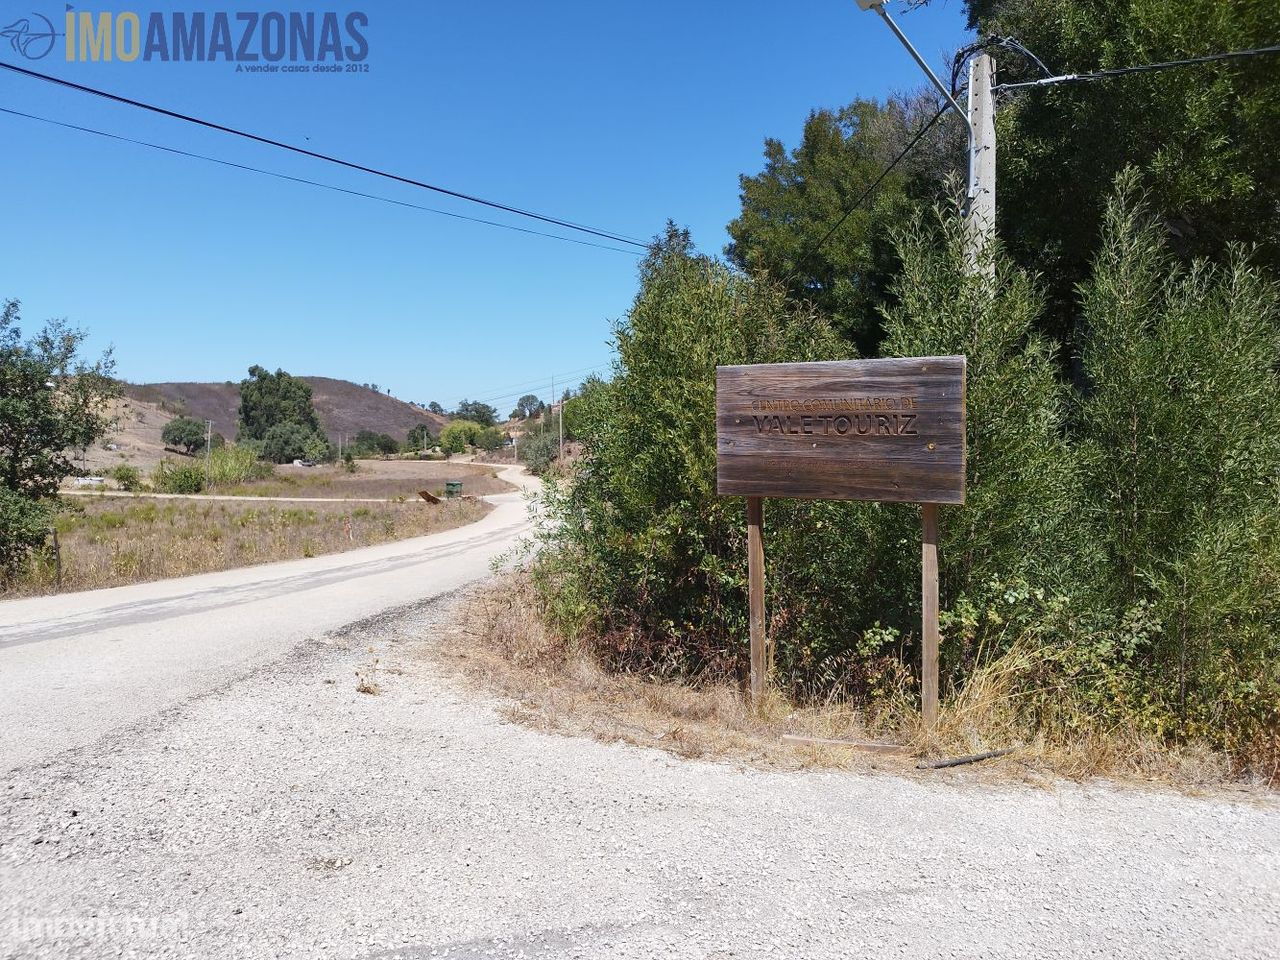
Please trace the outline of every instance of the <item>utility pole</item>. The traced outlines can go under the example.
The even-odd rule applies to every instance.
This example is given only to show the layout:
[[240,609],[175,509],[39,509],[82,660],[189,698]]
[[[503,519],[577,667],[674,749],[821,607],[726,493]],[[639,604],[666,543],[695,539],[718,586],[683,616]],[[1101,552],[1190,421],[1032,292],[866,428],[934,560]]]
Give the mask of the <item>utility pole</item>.
[[994,263],[985,256],[988,247],[995,234],[996,218],[996,152],[995,115],[993,91],[996,61],[989,55],[983,52],[970,60],[969,91],[969,121],[973,136],[971,155],[973,192],[970,201],[966,226],[970,270],[981,270],[989,275],[994,275]]
[[[964,208],[966,237],[965,252],[968,272],[994,275],[994,264],[986,254],[994,235],[996,194],[996,150],[993,90],[995,62],[988,54],[982,52],[970,61],[968,112],[961,110],[951,93],[885,10],[886,0],[856,0],[862,10],[875,10],[950,106],[966,124],[968,135],[968,173]],[[921,703],[923,719],[929,728],[936,724],[939,712],[938,503],[922,503],[922,642]]]
[[206,487],[211,484],[211,460],[212,438],[212,421],[206,418],[206,452],[205,457]]

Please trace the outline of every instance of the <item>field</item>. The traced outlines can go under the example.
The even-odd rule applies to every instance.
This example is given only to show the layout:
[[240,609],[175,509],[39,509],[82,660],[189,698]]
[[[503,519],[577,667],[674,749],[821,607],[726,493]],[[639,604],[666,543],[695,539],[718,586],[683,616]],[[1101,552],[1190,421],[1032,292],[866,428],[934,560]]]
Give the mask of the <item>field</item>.
[[418,500],[418,491],[425,490],[443,496],[445,481],[463,481],[463,495],[483,496],[511,491],[514,487],[497,478],[492,467],[455,462],[400,460],[361,460],[355,473],[350,473],[340,466],[299,467],[288,465],[277,467],[272,478],[229,488],[219,488],[210,492],[222,495],[243,495],[280,497],[382,499],[404,498]]
[[[468,499],[429,504],[419,500],[387,504],[289,503],[267,505],[193,499],[131,499],[109,496],[70,499],[56,523],[62,560],[62,591],[74,591],[114,586],[336,552],[436,532],[476,521],[490,508],[482,502]],[[55,592],[56,572],[51,556],[43,556],[34,561],[26,575],[0,597]]]

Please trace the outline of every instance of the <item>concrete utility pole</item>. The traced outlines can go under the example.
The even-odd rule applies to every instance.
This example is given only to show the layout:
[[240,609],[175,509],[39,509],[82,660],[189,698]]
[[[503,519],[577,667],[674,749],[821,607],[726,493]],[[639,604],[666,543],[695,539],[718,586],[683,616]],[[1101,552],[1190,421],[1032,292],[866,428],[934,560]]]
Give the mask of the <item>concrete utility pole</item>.
[[206,481],[206,487],[211,483],[211,460],[212,438],[212,420],[206,420],[206,453],[205,457]]
[[888,0],[856,0],[861,10],[873,10],[879,15],[945,100],[966,125],[968,137],[968,172],[966,190],[965,213],[969,231],[968,254],[972,265],[980,263],[987,243],[994,234],[995,214],[995,157],[994,104],[992,90],[995,67],[994,61],[987,53],[980,54],[970,62],[969,108],[966,112],[957,104],[950,91],[915,48],[885,9]]
[[[996,149],[993,89],[995,62],[988,54],[982,52],[970,61],[968,112],[961,110],[952,95],[885,10],[886,0],[856,0],[862,10],[875,10],[967,127],[969,155],[965,209],[966,261],[970,273],[994,274],[994,264],[986,255],[995,230],[996,194]],[[938,504],[922,502],[922,651],[921,698],[922,715],[928,727],[937,723],[939,708]]]
[[973,137],[971,156],[973,192],[970,200],[966,226],[971,270],[981,269],[990,274],[994,274],[994,264],[986,259],[985,253],[995,234],[996,218],[996,142],[993,88],[995,73],[995,61],[989,54],[982,53],[970,60],[969,97],[969,119]]

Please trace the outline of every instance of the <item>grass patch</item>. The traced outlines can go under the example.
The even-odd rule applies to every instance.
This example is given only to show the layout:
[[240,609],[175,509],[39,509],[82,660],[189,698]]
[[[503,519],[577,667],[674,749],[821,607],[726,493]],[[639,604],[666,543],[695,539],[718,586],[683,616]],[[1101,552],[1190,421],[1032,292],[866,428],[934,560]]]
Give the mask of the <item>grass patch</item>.
[[[63,592],[115,586],[331,553],[437,532],[476,521],[490,508],[480,500],[454,500],[432,505],[421,501],[363,506],[355,511],[336,503],[281,507],[223,501],[179,500],[128,501],[104,496],[100,498],[70,498],[56,520],[62,556]],[[57,578],[51,556],[44,552],[33,555],[24,571],[0,596],[4,597],[54,592]]]

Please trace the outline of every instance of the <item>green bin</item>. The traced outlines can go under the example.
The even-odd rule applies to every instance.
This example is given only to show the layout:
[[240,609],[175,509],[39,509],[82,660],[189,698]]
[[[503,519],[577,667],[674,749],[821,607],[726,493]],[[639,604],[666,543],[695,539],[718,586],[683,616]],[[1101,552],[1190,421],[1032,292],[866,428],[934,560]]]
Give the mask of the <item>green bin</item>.
[[463,487],[463,481],[447,481],[445,484],[445,496],[451,498],[456,497],[461,495]]

